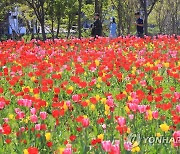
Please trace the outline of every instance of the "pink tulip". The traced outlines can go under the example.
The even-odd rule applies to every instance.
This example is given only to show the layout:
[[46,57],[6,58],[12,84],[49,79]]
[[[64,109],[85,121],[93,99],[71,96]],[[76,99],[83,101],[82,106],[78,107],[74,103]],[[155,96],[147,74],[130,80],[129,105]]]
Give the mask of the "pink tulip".
[[5,102],[1,101],[0,102],[0,110],[4,108],[5,106]]
[[180,110],[180,105],[176,105],[176,110],[179,114]]
[[112,145],[111,148],[111,153],[116,154],[120,154],[120,150],[119,145]]
[[113,99],[107,99],[107,100],[106,104],[110,107],[114,107],[114,103]]
[[69,108],[71,106],[71,102],[70,101],[66,101],[66,104]]
[[124,146],[125,150],[130,151],[131,151],[133,146],[132,147],[132,143],[128,141],[129,142],[124,142]]
[[18,105],[21,106],[29,107],[29,109],[32,105],[32,101],[27,99],[21,99],[19,100],[18,101]]
[[1,126],[0,124],[0,133],[1,135],[4,131],[2,127]]
[[179,100],[180,98],[180,93],[179,92],[175,92],[174,95],[177,100]]
[[41,124],[35,124],[35,130],[40,130],[41,128]]
[[130,94],[133,99],[136,99],[137,97],[137,96],[136,92],[131,92]]
[[133,120],[134,119],[134,115],[132,114],[130,114],[128,115],[130,120]]
[[124,117],[119,117],[117,120],[117,121],[119,125],[119,126],[123,127],[126,123],[126,121]]
[[31,108],[30,111],[32,115],[36,114],[36,109],[35,108]]
[[25,131],[25,127],[21,127],[20,130],[22,132],[24,132]]
[[76,94],[72,96],[72,100],[75,102],[79,102],[80,98],[80,96]]
[[8,123],[9,119],[7,118],[3,118],[4,122],[7,123]]
[[152,115],[154,119],[158,119],[159,113],[158,111],[154,111],[153,110]]
[[110,96],[107,96],[107,99],[113,99],[112,95],[108,95]]
[[70,148],[65,148],[63,152],[63,154],[72,154],[72,149]]
[[47,118],[47,112],[40,112],[40,117],[43,121],[44,120]]
[[147,85],[145,80],[141,80],[143,81],[140,81],[140,84],[144,87]]
[[30,117],[30,121],[33,123],[37,123],[38,119],[39,118],[35,115],[31,115]]
[[88,118],[83,118],[82,121],[82,126],[84,127],[88,127],[90,123]]
[[120,140],[115,140],[115,144],[114,142],[115,145],[120,145]]
[[18,119],[23,119],[25,117],[25,113],[21,111],[17,113]]
[[102,127],[105,131],[106,128],[106,124],[103,124]]
[[136,111],[138,107],[138,105],[134,103],[128,103],[128,105],[129,109],[135,112],[136,112]]
[[16,114],[21,111],[19,108],[15,108],[15,112]]
[[173,133],[173,139],[174,137],[173,143],[174,141],[174,147],[179,147],[180,145],[180,130],[176,131]]
[[107,141],[103,141],[101,142],[102,148],[105,152],[110,152],[111,150],[111,141],[109,140]]
[[146,112],[147,105],[138,105],[138,110],[141,114],[142,113]]
[[30,108],[32,105],[32,101],[27,99],[26,100],[25,98],[24,103],[23,105]]

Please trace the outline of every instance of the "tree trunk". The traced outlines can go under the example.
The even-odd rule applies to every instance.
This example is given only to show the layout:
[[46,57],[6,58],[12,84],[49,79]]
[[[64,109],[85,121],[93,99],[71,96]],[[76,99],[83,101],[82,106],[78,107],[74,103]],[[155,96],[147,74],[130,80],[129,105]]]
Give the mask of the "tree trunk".
[[41,14],[39,14],[39,19],[41,20],[40,24],[41,22],[42,33],[43,41],[47,40],[46,39],[45,26],[45,18],[44,7],[44,3],[41,3]]
[[132,25],[131,22],[131,17],[128,17],[127,24],[127,34],[130,34],[131,26]]
[[144,0],[144,29],[145,35],[148,35],[148,15],[147,8],[147,4],[146,0]]
[[180,2],[177,0],[176,1],[176,9],[175,13],[176,27],[176,34],[178,35],[179,34],[178,31],[178,26],[179,28],[178,21],[178,10],[180,6],[179,7]]
[[52,38],[54,42],[54,20],[52,16],[51,24],[51,28]]
[[78,16],[78,34],[79,32],[78,36],[80,40],[81,37],[81,14],[82,4],[82,0],[78,0],[79,2]]
[[173,13],[172,18],[172,34],[175,34],[175,18]]
[[47,40],[46,39],[45,26],[43,18],[40,22],[41,26],[42,33],[43,41]]
[[51,5],[50,7],[51,13],[51,31],[53,42],[54,40],[54,0],[49,1],[51,2],[50,6]]
[[122,22],[122,18],[121,5],[121,0],[118,0],[118,8],[117,6],[118,10],[117,8],[118,16],[118,35],[119,37],[122,33],[121,34]]
[[99,5],[99,12],[100,18],[102,21],[102,11],[103,5],[102,0],[100,0]]
[[60,29],[60,19],[62,18],[58,17],[57,20],[58,24],[57,22],[58,26],[57,24],[57,29],[56,38],[58,38]]
[[68,30],[67,37],[68,39],[70,35],[71,25],[71,15],[69,15],[68,26]]
[[36,28],[37,37],[38,41],[40,39],[39,34],[38,21],[36,19],[35,27],[36,25],[35,29]]
[[95,0],[95,13],[100,13],[99,8],[99,0]]

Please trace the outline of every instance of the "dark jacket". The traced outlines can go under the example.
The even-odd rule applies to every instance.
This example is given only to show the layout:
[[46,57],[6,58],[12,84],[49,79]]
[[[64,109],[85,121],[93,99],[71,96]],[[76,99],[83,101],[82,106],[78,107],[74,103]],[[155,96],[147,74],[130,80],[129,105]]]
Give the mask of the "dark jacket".
[[100,20],[98,19],[93,23],[92,27],[92,31],[91,34],[94,38],[95,37],[97,36],[95,35],[102,36],[102,24]]

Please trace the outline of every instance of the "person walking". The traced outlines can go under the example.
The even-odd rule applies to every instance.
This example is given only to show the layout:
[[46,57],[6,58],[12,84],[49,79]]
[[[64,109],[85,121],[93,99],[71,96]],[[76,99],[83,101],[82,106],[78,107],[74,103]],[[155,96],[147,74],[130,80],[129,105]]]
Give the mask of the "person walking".
[[137,31],[137,36],[143,38],[144,28],[143,29],[144,24],[143,23],[143,19],[140,18],[140,12],[136,12],[138,13],[135,13],[136,18],[136,22],[133,23],[136,25]]
[[112,38],[116,38],[117,37],[117,33],[116,32],[117,26],[115,20],[115,19],[113,16],[110,20],[110,32],[109,37]]
[[102,36],[102,24],[99,18],[99,14],[97,12],[95,15],[95,21],[92,25],[92,27],[91,25],[92,29],[91,36],[93,37]]

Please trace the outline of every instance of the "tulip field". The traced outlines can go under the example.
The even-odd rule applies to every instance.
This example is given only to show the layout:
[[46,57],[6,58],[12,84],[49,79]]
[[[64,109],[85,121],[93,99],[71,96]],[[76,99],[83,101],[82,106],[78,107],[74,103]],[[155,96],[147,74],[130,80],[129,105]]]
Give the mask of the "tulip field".
[[111,39],[105,37],[94,40],[94,38],[73,39],[69,40],[65,39],[51,40],[41,41],[33,40],[29,42],[8,40],[4,42],[0,42],[0,154],[110,154],[128,154],[132,153],[149,154],[176,154],[180,153],[180,37],[161,35],[157,37],[145,37],[144,39],[130,36]]

